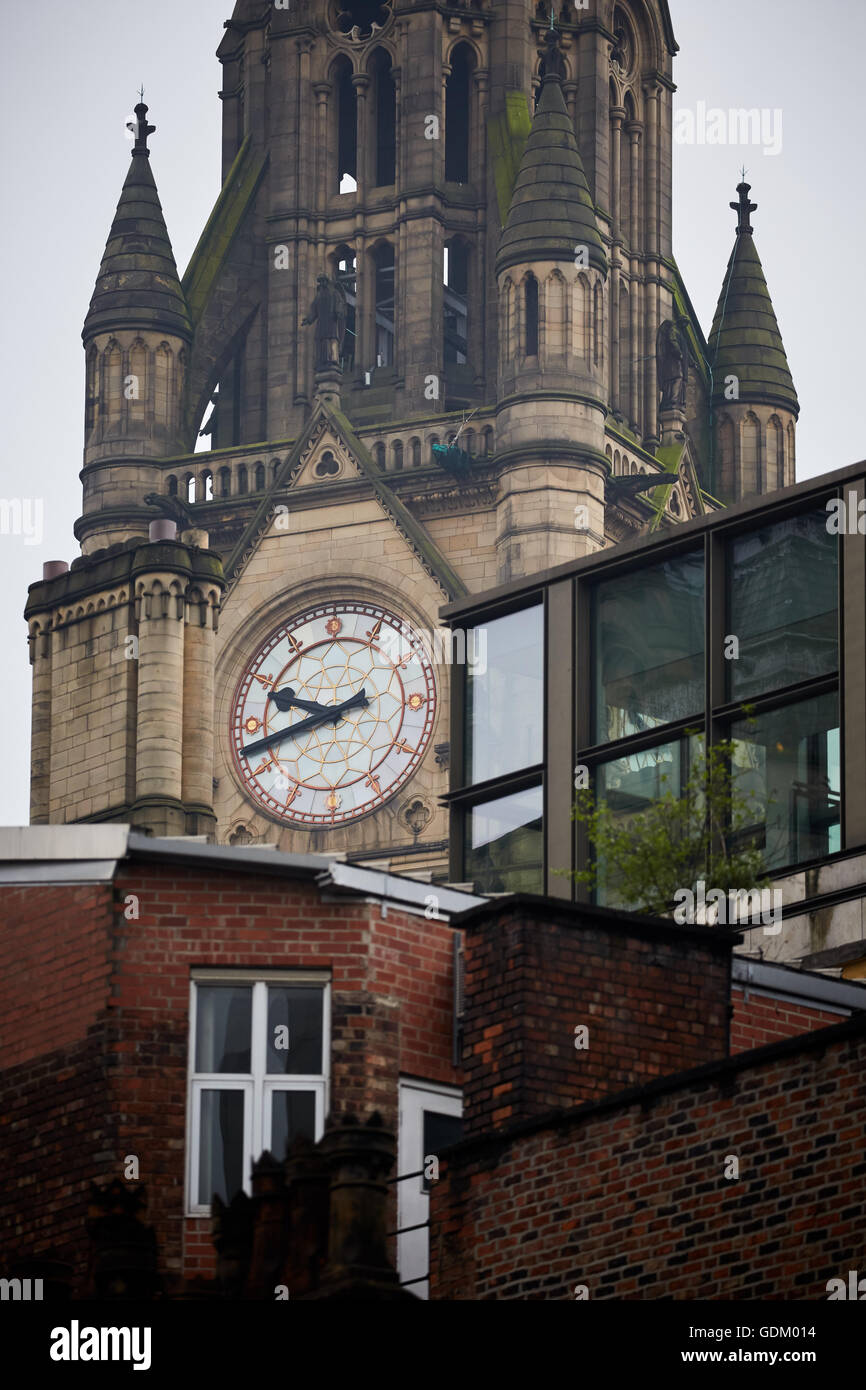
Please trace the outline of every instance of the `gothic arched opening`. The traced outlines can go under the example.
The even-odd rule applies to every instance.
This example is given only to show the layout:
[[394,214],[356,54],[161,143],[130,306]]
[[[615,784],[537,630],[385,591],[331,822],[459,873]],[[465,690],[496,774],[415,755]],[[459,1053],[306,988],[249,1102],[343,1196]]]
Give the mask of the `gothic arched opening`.
[[451,70],[446,83],[445,156],[445,176],[447,181],[464,184],[469,182],[470,167],[470,105],[471,77],[474,66],[474,54],[467,44],[459,44],[451,54]]
[[375,272],[375,340],[376,364],[379,368],[392,366],[394,362],[395,324],[395,257],[393,247],[383,242],[373,253]]
[[460,238],[453,238],[445,243],[443,276],[444,286],[444,363],[465,364],[467,360],[468,345],[469,269],[470,256],[468,245]]
[[349,35],[355,27],[359,30],[359,37],[369,37],[373,30],[374,25],[381,27],[388,21],[388,8],[379,0],[339,0],[337,7],[337,27],[345,34]]
[[395,184],[396,175],[396,92],[390,55],[382,49],[377,49],[370,62],[368,69],[372,80],[372,102],[374,141],[373,157],[374,183],[376,187]]
[[538,282],[534,276],[530,274],[526,279],[524,286],[525,332],[525,353],[526,357],[538,355],[539,343],[539,299]]
[[332,74],[336,101],[337,139],[337,187],[341,194],[357,191],[357,94],[353,81],[353,70],[350,61],[342,56],[334,66]]
[[357,321],[357,265],[355,253],[349,246],[341,245],[334,254],[336,279],[345,293],[347,308],[345,333],[342,348],[343,369],[351,369],[355,362],[356,356]]

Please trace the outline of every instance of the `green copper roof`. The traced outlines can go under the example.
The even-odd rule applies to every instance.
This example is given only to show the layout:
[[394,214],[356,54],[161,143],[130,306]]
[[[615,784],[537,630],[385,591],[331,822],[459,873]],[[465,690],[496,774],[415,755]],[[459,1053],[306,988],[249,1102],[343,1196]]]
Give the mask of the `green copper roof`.
[[[88,339],[97,333],[136,328],[160,330],[191,339],[192,327],[188,308],[183,294],[150,163],[145,134],[154,129],[144,124],[145,116],[141,115],[130,168],[124,183],[85,322],[83,336]],[[138,106],[136,112],[146,113],[147,107]]]
[[748,202],[749,185],[739,185],[740,203],[731,205],[739,214],[739,226],[708,344],[708,357],[713,370],[714,402],[725,403],[725,379],[735,375],[739,381],[739,400],[780,406],[798,414],[799,404],[777,321],[752,232],[750,214],[756,206]]
[[565,103],[559,76],[550,72],[544,79],[540,100],[524,151],[496,261],[497,274],[515,265],[528,264],[538,260],[565,260],[574,264],[576,247],[586,245],[589,262],[603,273],[607,272],[607,260],[597,226],[595,213],[572,125]]

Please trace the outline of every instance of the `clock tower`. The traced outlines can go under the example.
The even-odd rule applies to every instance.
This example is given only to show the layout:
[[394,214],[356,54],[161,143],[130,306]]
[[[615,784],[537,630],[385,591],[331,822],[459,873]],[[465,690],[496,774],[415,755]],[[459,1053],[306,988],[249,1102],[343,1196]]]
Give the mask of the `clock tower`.
[[[148,108],[137,107],[134,149],[84,327],[86,393],[82,515],[74,526],[81,556],[50,566],[27,600],[34,679],[32,818],[35,823],[122,819],[157,834],[205,834],[221,841],[340,853],[416,874],[445,872],[450,668],[465,646],[444,641],[437,614],[443,604],[718,506],[710,352],[673,260],[671,230],[672,64],[676,46],[666,0],[603,0],[591,8],[517,0],[294,0],[290,6],[238,0],[221,43],[223,184],[186,271],[179,277],[152,173]],[[793,477],[794,385],[775,444],[779,480]],[[740,351],[735,323],[717,327],[729,369]],[[181,149],[182,132],[161,132],[162,159]],[[772,401],[754,417],[775,429]],[[738,470],[760,490],[768,474]]]

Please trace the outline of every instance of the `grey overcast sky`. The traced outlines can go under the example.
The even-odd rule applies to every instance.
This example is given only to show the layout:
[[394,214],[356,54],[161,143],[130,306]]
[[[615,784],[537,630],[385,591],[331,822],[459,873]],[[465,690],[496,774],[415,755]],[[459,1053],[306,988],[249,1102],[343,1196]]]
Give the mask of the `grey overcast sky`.
[[[6,56],[0,99],[0,160],[5,198],[0,237],[5,295],[0,366],[3,412],[1,497],[43,502],[42,540],[0,534],[3,762],[0,789],[0,824],[28,823],[30,676],[22,612],[28,584],[40,577],[43,560],[76,557],[72,525],[80,510],[84,367],[80,332],[131,151],[125,128],[142,83],[157,132],[151,141],[153,167],[179,268],[182,274],[219,189],[220,69],[214,54],[233,0],[148,0],[120,5],[114,0],[42,0],[26,5],[0,0]],[[815,476],[866,457],[860,416],[862,372],[857,343],[866,312],[862,260],[866,199],[863,171],[861,54],[866,50],[866,4],[854,0],[670,0],[680,52],[675,64],[675,112],[755,107],[782,114],[781,152],[719,144],[675,144],[674,234],[677,259],[705,332],[709,330],[735,231],[729,206],[744,163],[758,210],[753,225],[801,403],[797,477]]]

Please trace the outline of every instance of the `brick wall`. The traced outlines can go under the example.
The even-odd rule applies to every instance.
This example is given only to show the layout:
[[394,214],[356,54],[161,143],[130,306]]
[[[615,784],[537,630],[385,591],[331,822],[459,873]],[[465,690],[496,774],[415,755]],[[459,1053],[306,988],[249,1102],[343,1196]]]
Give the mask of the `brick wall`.
[[845,1017],[836,1012],[758,993],[753,988],[745,992],[741,986],[733,986],[730,1052],[736,1053],[839,1023]]
[[[553,1117],[466,1142],[451,1151],[431,1200],[431,1297],[443,1299],[574,1299],[577,1285],[586,1285],[591,1299],[826,1299],[826,1281],[866,1267],[866,1165],[863,1118],[866,1107],[866,1018],[861,1014],[848,1022]],[[739,1180],[723,1176],[730,1154],[739,1159]]]
[[[469,1134],[532,1116],[555,1107],[587,1100],[726,1055],[730,988],[730,952],[735,933],[676,927],[622,914],[566,907],[530,896],[490,903],[460,916],[465,930],[466,1016],[464,1040],[465,1116]],[[588,1047],[576,1050],[575,1027],[588,1027]]]
[[[332,973],[331,1113],[379,1111],[393,1129],[398,1124],[398,1078],[403,1073],[458,1086],[461,1076],[451,1066],[453,932],[448,925],[351,897],[324,903],[316,885],[290,879],[132,861],[121,866],[112,889],[26,888],[12,913],[7,889],[7,916],[14,928],[1,936],[9,958],[23,951],[24,964],[0,981],[0,1016],[17,1007],[27,1046],[13,1033],[0,1055],[0,1114],[8,1115],[0,1206],[12,1223],[4,1259],[43,1253],[50,1244],[75,1265],[80,1289],[85,1267],[85,1201],[90,1181],[122,1176],[124,1156],[136,1154],[148,1196],[147,1220],[156,1227],[164,1276],[207,1274],[214,1268],[209,1219],[184,1217],[189,981],[194,966],[329,969]],[[138,920],[123,916],[128,894],[138,898]],[[42,959],[53,961],[50,972],[40,970]]]

